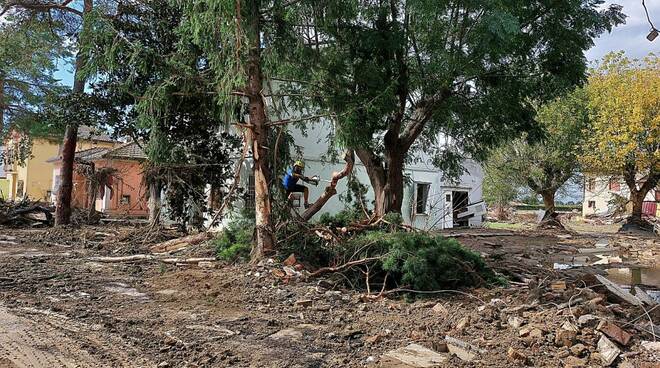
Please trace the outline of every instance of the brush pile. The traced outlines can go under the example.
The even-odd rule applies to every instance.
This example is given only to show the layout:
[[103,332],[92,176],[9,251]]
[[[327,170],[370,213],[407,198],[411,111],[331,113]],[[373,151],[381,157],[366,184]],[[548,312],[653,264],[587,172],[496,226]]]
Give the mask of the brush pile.
[[26,199],[19,201],[7,201],[0,199],[0,226],[17,227],[29,227],[50,226],[53,222],[53,208],[43,203]]

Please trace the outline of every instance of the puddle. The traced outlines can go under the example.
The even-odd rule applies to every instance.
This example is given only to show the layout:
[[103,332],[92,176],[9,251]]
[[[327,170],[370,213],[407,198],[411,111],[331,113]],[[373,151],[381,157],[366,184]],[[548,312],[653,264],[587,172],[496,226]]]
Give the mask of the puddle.
[[611,268],[606,270],[608,279],[618,284],[628,291],[634,294],[634,290],[631,291],[632,286],[638,286],[644,290],[650,297],[659,302],[660,302],[660,268],[626,268]]

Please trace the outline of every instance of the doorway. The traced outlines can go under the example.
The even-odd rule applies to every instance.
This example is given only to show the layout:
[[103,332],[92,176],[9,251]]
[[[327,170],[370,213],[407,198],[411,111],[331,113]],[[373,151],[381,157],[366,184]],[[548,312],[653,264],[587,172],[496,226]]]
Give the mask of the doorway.
[[468,227],[469,221],[467,217],[462,218],[458,218],[458,214],[465,212],[469,203],[469,197],[467,191],[452,191],[452,210],[453,228],[462,227]]

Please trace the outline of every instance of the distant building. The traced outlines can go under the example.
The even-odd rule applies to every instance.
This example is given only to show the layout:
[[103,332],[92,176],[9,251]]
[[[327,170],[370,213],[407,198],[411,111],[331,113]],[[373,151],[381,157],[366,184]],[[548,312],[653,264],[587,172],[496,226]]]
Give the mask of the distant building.
[[[5,163],[4,168],[7,180],[7,199],[12,200],[19,200],[26,197],[34,200],[51,201],[53,183],[52,168],[52,163],[46,161],[60,154],[62,146],[62,140],[60,136],[51,138],[37,138],[32,141],[31,155],[23,162],[15,162]],[[78,133],[77,151],[84,150],[95,147],[113,147],[119,143],[106,134],[98,132],[87,126],[80,126]],[[13,131],[5,142],[6,156],[12,157],[12,151],[18,150],[23,140],[28,139],[25,135]]]
[[[601,216],[610,214],[615,210],[612,201],[617,195],[627,199],[630,197],[630,192],[628,187],[622,178],[618,177],[585,177],[584,194],[584,198],[582,206],[582,212],[584,216],[591,215],[599,215]],[[660,200],[660,188],[656,188],[649,191],[645,198],[643,206],[643,214],[653,216],[660,217],[660,206],[657,205]],[[631,207],[626,209],[630,211]]]
[[[114,147],[95,147],[76,152],[76,165],[93,165],[96,171],[103,168],[111,168],[115,170],[106,186],[99,188],[99,192],[96,196],[95,207],[97,211],[110,215],[118,216],[143,217],[148,216],[147,193],[143,181],[143,175],[142,164],[147,158],[139,143],[131,142]],[[71,207],[82,208],[90,208],[88,186],[88,179],[74,169],[72,200]],[[51,171],[53,186],[51,192],[56,194],[60,184],[61,156],[47,160],[54,165]],[[55,201],[55,194],[50,200]]]

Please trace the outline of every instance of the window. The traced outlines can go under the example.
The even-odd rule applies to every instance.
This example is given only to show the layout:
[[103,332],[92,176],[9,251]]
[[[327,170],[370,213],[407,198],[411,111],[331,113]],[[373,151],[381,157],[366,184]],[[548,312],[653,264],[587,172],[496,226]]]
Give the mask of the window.
[[427,212],[428,192],[429,194],[430,184],[426,183],[417,183],[416,186],[416,214],[426,214]]
[[130,195],[122,195],[120,202],[120,204],[125,205],[130,205]]
[[591,200],[593,201],[588,201],[588,208],[594,208],[594,210],[596,206],[595,201]]
[[612,191],[616,192],[620,191],[620,183],[618,178],[614,177],[609,179],[609,190]]
[[594,178],[590,178],[587,180],[586,189],[588,191],[594,191],[595,189],[596,180]]

